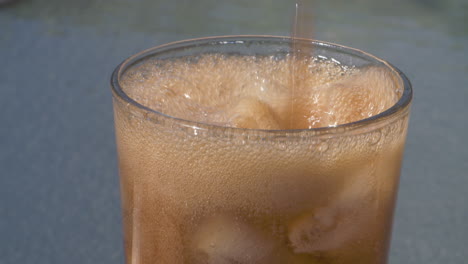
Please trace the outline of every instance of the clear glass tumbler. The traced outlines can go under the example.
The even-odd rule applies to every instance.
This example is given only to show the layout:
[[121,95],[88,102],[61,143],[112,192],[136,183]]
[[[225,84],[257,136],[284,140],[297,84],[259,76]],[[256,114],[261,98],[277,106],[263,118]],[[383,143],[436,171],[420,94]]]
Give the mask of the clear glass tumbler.
[[[229,127],[176,117],[144,104],[145,98],[132,97],[121,83],[126,74],[148,60],[172,61],[182,58],[195,58],[203,54],[218,54],[232,56],[274,57],[279,61],[291,55],[291,39],[287,37],[259,36],[227,36],[181,41],[149,49],[131,57],[118,66],[111,77],[121,189],[126,257],[126,264],[181,263],[218,263],[223,264],[270,263],[318,263],[379,264],[386,263],[391,232],[392,221],[412,96],[411,84],[403,73],[385,61],[358,50],[334,44],[311,40],[297,40],[315,57],[336,62],[345,67],[359,68],[373,66],[386,68],[392,75],[399,88],[394,91],[398,99],[394,105],[379,114],[353,122],[334,126],[306,129],[267,130]],[[138,73],[144,78],[145,73]]]

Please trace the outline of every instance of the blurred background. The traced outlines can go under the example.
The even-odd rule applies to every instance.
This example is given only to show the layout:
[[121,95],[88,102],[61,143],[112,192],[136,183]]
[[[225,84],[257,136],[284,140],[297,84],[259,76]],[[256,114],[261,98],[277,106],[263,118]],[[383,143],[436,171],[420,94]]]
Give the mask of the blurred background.
[[[109,80],[111,72],[123,59],[141,50],[172,41],[196,37],[232,34],[258,34],[289,35],[294,11],[294,0],[79,0],[14,0],[7,4],[0,0],[0,264],[21,263],[102,263],[124,263],[120,214],[120,203]],[[424,264],[465,263],[468,258],[468,136],[468,4],[467,0],[314,0],[314,34],[317,39],[343,44],[364,50],[388,60],[407,74],[413,84],[415,94],[394,226],[390,263]]]

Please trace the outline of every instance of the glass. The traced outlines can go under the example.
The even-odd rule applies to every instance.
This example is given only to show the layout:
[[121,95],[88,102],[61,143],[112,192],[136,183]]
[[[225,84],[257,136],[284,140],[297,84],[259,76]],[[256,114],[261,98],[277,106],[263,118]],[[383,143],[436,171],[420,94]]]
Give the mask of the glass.
[[380,114],[358,121],[335,126],[308,129],[268,130],[236,128],[177,118],[142,105],[127,94],[120,80],[131,69],[150,59],[165,61],[183,57],[214,53],[235,56],[273,56],[279,60],[286,58],[291,52],[291,39],[286,37],[260,36],[227,36],[181,41],[149,49],[127,59],[114,71],[111,82],[112,86],[121,188],[126,258],[126,263],[359,263],[386,263],[391,232],[392,221],[412,95],[411,85],[403,73],[386,62],[362,51],[334,44],[304,39],[299,40],[316,57],[337,62],[344,66],[360,68],[375,65],[389,69],[401,87],[397,92],[399,98],[394,105]]

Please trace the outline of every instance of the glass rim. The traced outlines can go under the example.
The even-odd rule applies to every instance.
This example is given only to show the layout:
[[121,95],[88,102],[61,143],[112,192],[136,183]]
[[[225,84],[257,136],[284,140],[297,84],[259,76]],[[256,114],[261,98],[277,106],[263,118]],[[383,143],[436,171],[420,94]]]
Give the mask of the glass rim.
[[404,73],[388,62],[382,59],[361,50],[337,44],[313,39],[295,38],[301,41],[305,41],[309,44],[349,52],[360,57],[367,57],[382,63],[391,70],[395,72],[401,79],[403,87],[403,91],[398,101],[385,111],[367,118],[348,123],[341,124],[334,126],[312,128],[294,129],[282,129],[276,130],[232,127],[197,121],[175,117],[153,109],[139,103],[125,93],[120,84],[120,78],[127,69],[136,63],[159,52],[174,48],[187,47],[199,44],[208,44],[214,41],[219,45],[226,44],[236,44],[246,41],[276,40],[279,42],[288,42],[292,41],[293,37],[266,35],[229,35],[225,36],[217,36],[189,39],[167,43],[147,49],[129,57],[119,64],[113,72],[110,80],[112,92],[115,97],[136,108],[145,111],[155,114],[160,117],[178,123],[183,126],[203,130],[217,130],[221,129],[235,133],[255,133],[270,134],[276,136],[279,134],[301,134],[305,133],[315,136],[329,134],[341,134],[376,126],[382,122],[387,123],[397,119],[409,111],[409,107],[412,100],[413,93],[411,83]]

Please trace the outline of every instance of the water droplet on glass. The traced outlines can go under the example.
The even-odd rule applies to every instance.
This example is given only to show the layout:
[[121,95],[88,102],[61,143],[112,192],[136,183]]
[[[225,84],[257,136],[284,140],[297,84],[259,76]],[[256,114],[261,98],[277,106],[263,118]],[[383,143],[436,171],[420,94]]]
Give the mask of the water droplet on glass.
[[373,145],[377,144],[380,140],[382,136],[382,132],[379,130],[377,131],[375,131],[370,134],[368,138],[368,141],[370,145]]
[[320,142],[319,142],[317,146],[318,151],[322,152],[326,152],[328,149],[328,143],[324,141]]

